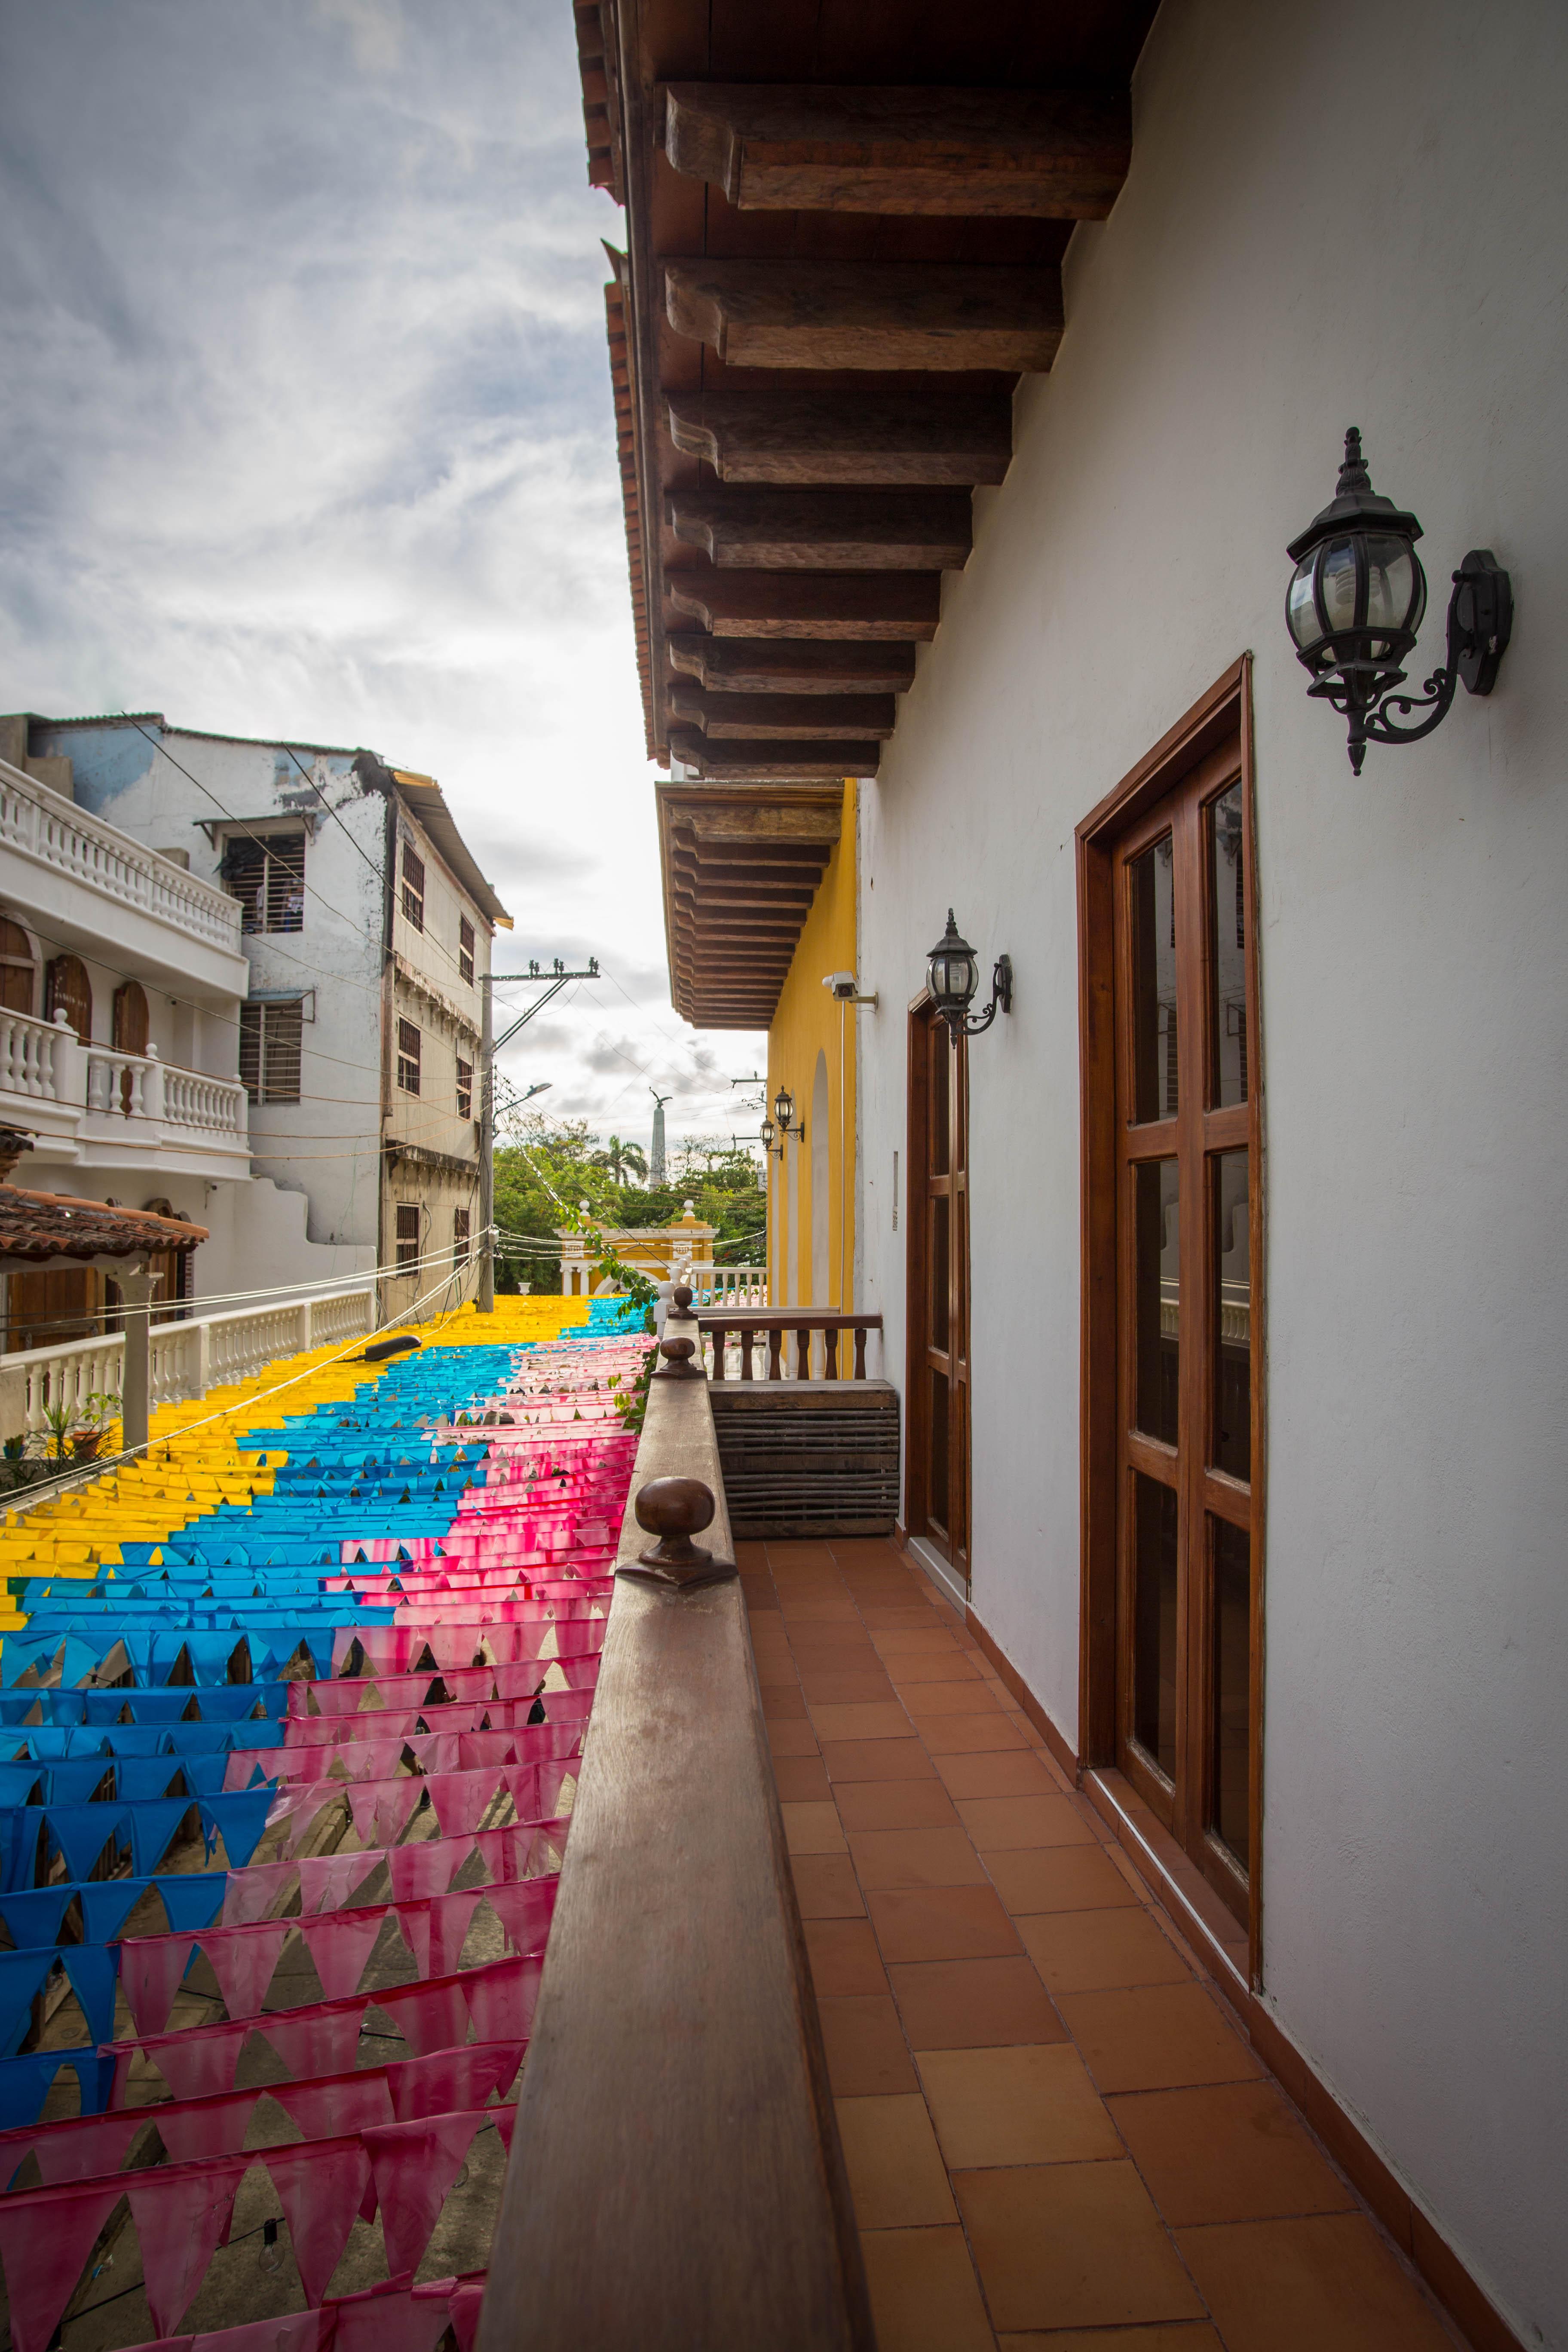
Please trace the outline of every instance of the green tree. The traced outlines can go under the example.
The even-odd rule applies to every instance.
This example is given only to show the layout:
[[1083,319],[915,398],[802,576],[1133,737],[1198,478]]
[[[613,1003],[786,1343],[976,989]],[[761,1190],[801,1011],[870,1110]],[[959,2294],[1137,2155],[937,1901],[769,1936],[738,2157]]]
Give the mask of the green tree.
[[612,1134],[605,1147],[593,1155],[593,1163],[607,1171],[617,1189],[625,1186],[627,1171],[646,1182],[647,1172],[647,1158],[640,1147]]

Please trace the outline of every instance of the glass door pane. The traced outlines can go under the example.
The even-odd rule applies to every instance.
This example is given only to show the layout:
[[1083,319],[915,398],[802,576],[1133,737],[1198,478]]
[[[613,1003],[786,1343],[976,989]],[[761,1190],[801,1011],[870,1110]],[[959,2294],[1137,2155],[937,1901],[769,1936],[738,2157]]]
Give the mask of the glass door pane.
[[1133,1734],[1141,1747],[1167,1780],[1173,1781],[1177,1773],[1178,1549],[1178,1506],[1175,1489],[1144,1475],[1134,1474],[1133,1619]]
[[1251,1475],[1251,1335],[1249,1247],[1248,1152],[1243,1150],[1214,1155],[1211,1160],[1215,1224],[1212,1254],[1215,1279],[1212,1322],[1213,1368],[1213,1466],[1244,1482]]
[[1211,1829],[1245,1872],[1250,1865],[1251,1627],[1250,1542],[1247,1532],[1211,1517],[1212,1577]]

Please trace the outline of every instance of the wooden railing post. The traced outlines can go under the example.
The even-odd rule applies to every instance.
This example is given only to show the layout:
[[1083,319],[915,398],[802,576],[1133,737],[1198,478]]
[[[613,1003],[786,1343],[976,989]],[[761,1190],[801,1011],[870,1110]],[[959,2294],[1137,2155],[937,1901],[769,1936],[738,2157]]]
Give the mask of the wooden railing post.
[[782,1379],[781,1354],[782,1332],[775,1328],[769,1331],[769,1365],[767,1376],[770,1381],[776,1381]]
[[860,1380],[866,1379],[866,1349],[868,1333],[866,1324],[860,1320],[855,1324],[854,1336],[855,1343],[854,1379]]
[[752,1355],[755,1334],[752,1328],[742,1326],[739,1334],[742,1356],[740,1378],[744,1381],[752,1381],[754,1376]]

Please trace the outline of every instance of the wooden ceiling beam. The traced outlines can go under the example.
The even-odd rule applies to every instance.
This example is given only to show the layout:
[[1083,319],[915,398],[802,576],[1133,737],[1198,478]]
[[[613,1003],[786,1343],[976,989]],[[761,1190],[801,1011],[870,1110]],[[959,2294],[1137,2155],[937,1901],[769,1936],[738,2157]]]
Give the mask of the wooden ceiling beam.
[[720,695],[710,697],[694,683],[679,679],[671,684],[668,699],[673,717],[699,727],[710,740],[738,738],[795,739],[891,736],[897,720],[894,697],[847,696]]
[[733,639],[694,634],[668,635],[666,642],[671,668],[699,680],[710,692],[812,694],[901,692],[914,682],[915,654],[913,642],[863,642],[816,639]]
[[700,620],[714,636],[920,641],[934,636],[940,615],[942,573],[936,571],[820,573],[784,572],[730,572],[696,567],[684,571],[665,571],[664,592],[676,611]]
[[728,366],[825,370],[1047,371],[1055,359],[1064,324],[1059,268],[1007,266],[681,257],[664,262],[666,315],[674,332],[710,346]]
[[881,743],[874,740],[837,740],[807,743],[763,739],[715,742],[693,730],[669,729],[670,754],[703,776],[722,780],[741,777],[826,779],[875,774],[879,761]]
[[841,813],[836,808],[782,805],[760,802],[753,803],[721,803],[710,807],[692,809],[687,820],[701,852],[707,843],[803,845],[836,845],[841,831]]
[[706,488],[694,486],[674,488],[666,494],[665,520],[678,541],[699,547],[721,569],[923,572],[963,568],[972,547],[972,505],[966,489],[868,490]]
[[678,450],[706,461],[724,482],[809,485],[970,486],[1002,482],[1012,454],[1012,388],[1007,379],[981,377],[960,392],[856,394],[834,392],[676,392],[664,396],[665,427]]
[[1131,158],[1131,109],[1126,90],[1112,96],[1089,91],[675,82],[666,89],[664,147],[675,170],[721,186],[738,210],[1105,219],[1125,178]]

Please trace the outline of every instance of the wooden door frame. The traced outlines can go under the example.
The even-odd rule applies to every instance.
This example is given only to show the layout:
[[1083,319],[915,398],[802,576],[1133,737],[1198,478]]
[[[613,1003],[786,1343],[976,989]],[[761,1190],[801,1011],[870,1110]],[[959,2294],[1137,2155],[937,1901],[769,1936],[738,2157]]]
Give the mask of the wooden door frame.
[[1120,1367],[1119,1351],[1117,1069],[1113,850],[1127,830],[1231,735],[1238,735],[1249,875],[1246,958],[1257,1047],[1253,1077],[1258,1139],[1250,1177],[1253,1574],[1250,1708],[1248,1929],[1251,1981],[1261,1981],[1264,1588],[1267,1462],[1266,1424],[1264,1102],[1262,999],[1259,989],[1251,656],[1244,654],[1075,828],[1079,929],[1080,1076],[1080,1524],[1079,1764],[1089,1769],[1116,1763]]
[[[961,1353],[964,1370],[963,1386],[965,1429],[961,1465],[956,1471],[949,1444],[949,1478],[962,1478],[963,1549],[936,1536],[919,1501],[912,1466],[929,1446],[929,1392],[923,1334],[927,1277],[928,1137],[921,1034],[935,1034],[928,1018],[933,1003],[929,989],[921,989],[908,1003],[904,1212],[906,1226],[904,1533],[931,1543],[944,1557],[955,1580],[971,1589],[973,1577],[972,1472],[972,1368],[970,1333],[972,1263],[964,1266],[963,1334],[950,1328],[955,1360]],[[949,1129],[957,1128],[962,1089],[966,1192],[963,1239],[968,1247],[968,1126],[966,1055],[962,1048],[952,1055]],[[950,1298],[954,1252],[959,1244],[958,1219],[950,1220]]]

